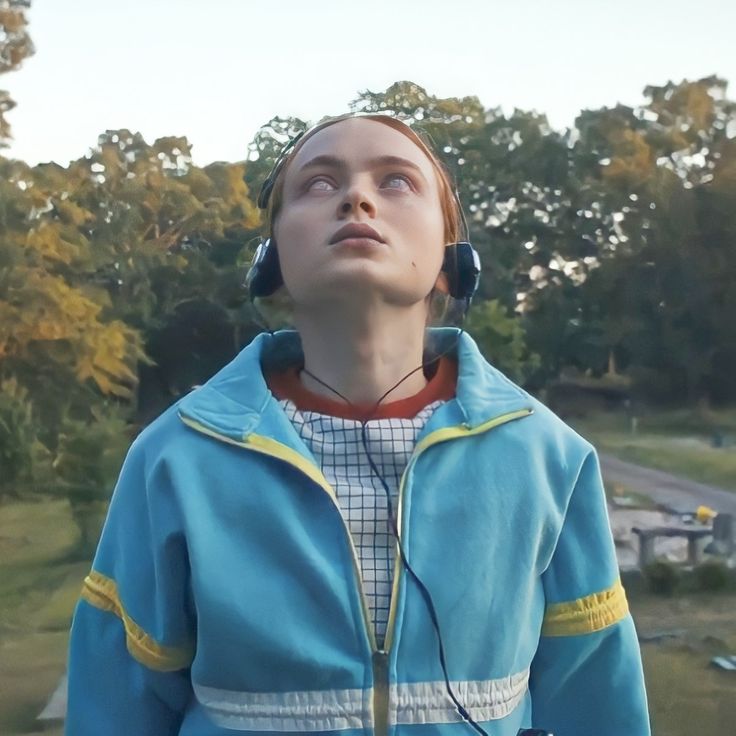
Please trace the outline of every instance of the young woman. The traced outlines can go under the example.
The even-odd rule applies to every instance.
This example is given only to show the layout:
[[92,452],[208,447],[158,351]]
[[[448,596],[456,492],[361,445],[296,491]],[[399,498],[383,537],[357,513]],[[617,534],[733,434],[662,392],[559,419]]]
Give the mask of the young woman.
[[560,736],[646,736],[649,728],[639,649],[619,578],[596,454],[590,444],[484,360],[470,335],[454,328],[428,328],[432,302],[448,291],[467,299],[472,292],[473,267],[460,240],[461,209],[448,176],[432,150],[411,128],[386,115],[328,118],[301,137],[275,169],[262,194],[270,239],[251,272],[252,293],[288,293],[296,329],[262,333],[216,376],[173,406],[138,437],[127,457],[72,627],[67,734],[216,736],[236,731],[365,734],[516,736],[520,729],[544,728]]

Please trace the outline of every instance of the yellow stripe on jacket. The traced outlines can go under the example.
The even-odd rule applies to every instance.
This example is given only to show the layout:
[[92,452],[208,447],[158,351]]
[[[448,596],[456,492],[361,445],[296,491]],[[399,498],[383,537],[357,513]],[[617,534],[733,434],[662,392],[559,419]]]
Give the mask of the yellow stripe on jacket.
[[542,636],[570,636],[595,632],[614,624],[625,617],[629,610],[625,592],[619,578],[609,589],[567,602],[554,603],[547,606],[543,622]]
[[166,646],[158,643],[137,624],[126,612],[120,600],[115,581],[93,570],[85,579],[81,594],[83,599],[100,610],[112,612],[120,618],[125,629],[127,649],[136,660],[152,669],[163,671],[172,671],[184,668],[190,665],[193,658],[193,646],[177,647]]

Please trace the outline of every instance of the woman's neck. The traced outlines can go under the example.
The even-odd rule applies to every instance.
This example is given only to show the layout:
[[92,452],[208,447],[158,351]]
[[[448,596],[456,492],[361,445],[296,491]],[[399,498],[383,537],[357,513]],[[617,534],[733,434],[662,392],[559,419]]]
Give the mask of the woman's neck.
[[303,386],[314,393],[338,401],[346,399],[353,405],[374,405],[390,388],[403,381],[384,398],[381,403],[397,401],[415,395],[428,383],[422,370],[426,308],[422,302],[414,307],[394,309],[386,305],[377,310],[367,310],[353,314],[334,308],[317,314],[301,311],[296,326],[301,338],[305,361],[305,370],[300,375]]

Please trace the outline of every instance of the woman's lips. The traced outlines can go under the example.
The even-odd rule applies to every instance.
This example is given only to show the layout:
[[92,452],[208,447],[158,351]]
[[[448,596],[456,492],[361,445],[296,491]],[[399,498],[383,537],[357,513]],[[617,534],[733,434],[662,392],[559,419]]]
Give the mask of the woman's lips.
[[340,240],[332,245],[336,245],[350,247],[374,247],[384,245],[384,243],[373,238],[365,237],[348,237]]
[[330,241],[330,245],[347,239],[362,240],[372,240],[378,243],[384,243],[383,239],[377,231],[367,224],[361,223],[349,223],[341,228],[335,233]]

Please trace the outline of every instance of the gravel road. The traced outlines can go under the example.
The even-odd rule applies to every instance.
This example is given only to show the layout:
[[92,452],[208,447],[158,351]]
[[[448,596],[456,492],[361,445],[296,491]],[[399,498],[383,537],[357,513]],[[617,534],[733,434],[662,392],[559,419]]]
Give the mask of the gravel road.
[[600,456],[602,473],[608,482],[623,484],[664,506],[681,511],[693,511],[700,505],[706,505],[719,512],[736,514],[736,492],[696,482],[658,470],[646,468],[626,462],[601,452]]

